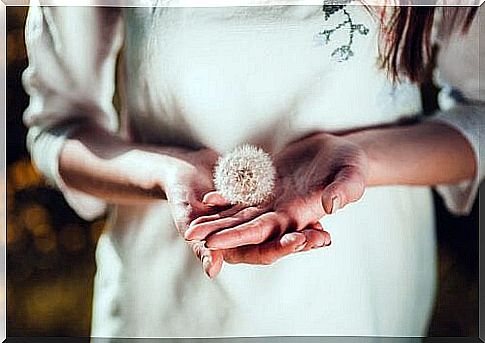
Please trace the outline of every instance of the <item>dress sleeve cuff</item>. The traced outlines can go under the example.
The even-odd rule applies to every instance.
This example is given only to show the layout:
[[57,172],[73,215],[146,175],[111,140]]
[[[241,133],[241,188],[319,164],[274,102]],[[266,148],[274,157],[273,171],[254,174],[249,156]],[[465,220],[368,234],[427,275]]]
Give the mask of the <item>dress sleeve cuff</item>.
[[72,209],[82,218],[89,221],[94,219],[104,214],[107,207],[107,203],[100,199],[83,192],[81,192],[67,186],[62,179],[59,172],[59,157],[63,146],[69,135],[77,128],[74,126],[55,128],[47,130],[34,126],[30,128],[27,137],[27,146],[30,151],[33,163],[40,172],[45,177],[48,184],[60,190],[64,196],[65,199]]
[[484,126],[485,110],[483,106],[463,105],[458,105],[445,111],[438,112],[436,115],[428,119],[430,121],[443,123],[453,128],[463,135],[463,136],[469,143],[475,155],[476,167],[476,174],[474,178],[455,184],[437,185],[435,188],[443,199],[447,208],[452,214],[459,215],[466,215],[470,213],[480,184],[485,173],[483,165],[480,160],[480,149],[481,145],[480,136],[480,129]]

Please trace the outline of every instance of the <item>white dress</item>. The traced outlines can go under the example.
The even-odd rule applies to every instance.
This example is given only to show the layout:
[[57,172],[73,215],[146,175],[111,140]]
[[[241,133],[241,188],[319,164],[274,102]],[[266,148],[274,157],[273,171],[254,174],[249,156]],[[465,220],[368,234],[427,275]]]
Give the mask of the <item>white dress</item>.
[[[377,21],[362,6],[346,6],[350,19],[363,30],[354,34],[349,59],[338,62],[332,53],[349,42],[349,28],[337,29],[327,45],[317,33],[336,26],[347,18],[342,9],[325,21],[321,6],[272,6],[196,8],[184,7],[184,1],[157,1],[166,7],[124,8],[81,8],[31,7],[25,32],[30,63],[23,80],[32,100],[23,118],[30,129],[28,140],[34,162],[47,178],[58,186],[74,209],[87,220],[103,212],[103,202],[66,187],[59,176],[56,162],[64,140],[79,122],[91,119],[140,143],[170,145],[207,146],[222,153],[243,143],[256,144],[273,153],[292,140],[314,130],[337,130],[390,122],[421,113],[419,87],[405,82],[393,85],[377,65]],[[165,200],[153,205],[109,206],[109,227],[98,242],[92,332],[94,337],[181,337],[286,335],[327,335],[420,336],[426,334],[436,288],[436,260],[433,204],[429,187],[390,186],[367,189],[362,199],[321,221],[333,237],[330,247],[287,257],[270,266],[226,265],[215,280],[206,279],[196,258],[175,229]],[[478,157],[478,126],[484,126],[480,108],[454,104],[439,117],[459,129],[470,141]],[[475,179],[462,184],[439,187],[451,209],[460,214],[469,210],[482,172]],[[120,120],[112,106],[117,56],[121,46],[123,53],[119,64]],[[477,74],[472,73],[463,92],[478,99]],[[478,53],[472,50],[460,58],[470,58]],[[442,65],[454,65],[443,57]]]

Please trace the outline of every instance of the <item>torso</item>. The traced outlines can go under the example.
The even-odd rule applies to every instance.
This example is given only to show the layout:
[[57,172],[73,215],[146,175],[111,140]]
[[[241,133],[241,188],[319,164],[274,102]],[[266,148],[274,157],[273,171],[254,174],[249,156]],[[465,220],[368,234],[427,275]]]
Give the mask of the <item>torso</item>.
[[[227,265],[215,281],[207,281],[194,257],[174,228],[166,203],[150,206],[119,206],[112,211],[111,231],[103,236],[99,249],[93,327],[93,335],[154,336],[349,335],[424,335],[434,291],[434,238],[431,196],[428,188],[383,187],[368,190],[361,201],[322,221],[334,239],[330,248],[288,257],[272,266]],[[182,8],[134,8],[125,10],[124,87],[121,92],[127,132],[134,140],[154,144],[181,144],[194,147],[207,146],[223,152],[243,143],[257,144],[271,153],[280,149],[288,142],[316,130],[334,131],[392,122],[402,116],[414,115],[421,110],[419,91],[416,86],[405,83],[393,85],[378,66],[377,21],[361,6],[346,6],[354,24],[362,24],[369,32],[353,35],[352,57],[339,63],[331,57],[334,50],[348,43],[349,31],[345,27],[336,31],[327,45],[318,36],[318,32],[334,27],[347,18],[341,10],[325,21],[321,6],[273,6],[266,7]]]

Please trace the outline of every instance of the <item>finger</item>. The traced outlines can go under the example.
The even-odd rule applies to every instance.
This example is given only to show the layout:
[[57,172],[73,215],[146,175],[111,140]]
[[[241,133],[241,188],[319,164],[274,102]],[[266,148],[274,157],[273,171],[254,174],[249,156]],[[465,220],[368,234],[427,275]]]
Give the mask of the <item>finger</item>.
[[223,260],[223,256],[222,251],[216,250],[205,249],[205,252],[202,258],[202,265],[204,273],[211,279],[215,278],[220,272],[222,268]]
[[217,192],[215,191],[211,191],[213,192],[206,193],[203,198],[202,202],[210,206],[227,206],[232,204],[221,195]]
[[186,190],[178,190],[173,193],[177,195],[172,197],[170,201],[173,216],[178,229],[181,232],[185,231],[191,221],[201,216],[205,216],[210,215],[217,212],[217,209],[206,205],[199,201],[193,193]]
[[302,251],[307,251],[313,249],[320,248],[331,244],[331,238],[329,233],[324,230],[320,223],[317,223],[309,225],[301,232],[305,235],[307,243]]
[[202,223],[207,222],[214,221],[223,218],[232,216],[245,208],[247,206],[241,205],[235,205],[235,206],[228,209],[217,212],[218,211],[212,211],[211,215],[207,215],[201,216],[193,220],[190,224],[191,227]]
[[282,237],[260,245],[253,245],[240,247],[231,249],[223,250],[224,261],[233,264],[243,263],[248,264],[253,264],[266,265],[274,263],[279,259],[290,254],[303,250],[306,244],[306,238],[304,234],[299,232],[293,232],[286,234]]
[[236,263],[257,264],[270,264],[275,262],[281,258],[293,253],[301,252],[326,246],[331,244],[330,234],[324,230],[319,222],[308,226],[300,232],[296,232],[288,233],[279,239],[258,245],[245,246],[231,249],[223,250],[224,260],[229,263],[236,264]]
[[229,228],[244,223],[253,219],[262,213],[262,209],[254,207],[250,207],[242,210],[229,216],[211,220],[213,221],[206,220],[208,217],[215,218],[219,215],[208,216],[195,221],[190,224],[189,229],[185,233],[185,239],[190,240],[200,240],[204,239],[209,235],[225,228]]
[[324,229],[320,222],[318,220],[316,223],[310,224],[305,228],[307,229],[311,229],[315,230],[324,231]]
[[324,210],[327,214],[333,214],[339,209],[350,203],[357,201],[362,197],[365,187],[365,178],[360,169],[354,166],[350,166],[342,169],[336,176],[334,181],[323,190],[321,199]]
[[205,247],[203,242],[189,242],[189,245],[192,249],[197,258],[202,262],[202,267],[205,274],[211,279],[216,277],[219,273],[222,268],[223,260],[223,256],[222,251],[216,250],[211,250]]
[[190,223],[195,219],[201,216],[208,216],[214,214],[214,209],[209,207],[204,208],[199,206],[198,204],[182,203],[172,204],[172,214],[176,227],[181,235],[184,236],[185,232],[189,227]]
[[269,212],[263,214],[256,218],[246,223],[227,229],[215,233],[207,238],[206,243],[206,247],[217,249],[227,249],[245,245],[256,244],[262,243],[274,235],[284,232],[290,222],[282,214],[278,214],[274,212]]

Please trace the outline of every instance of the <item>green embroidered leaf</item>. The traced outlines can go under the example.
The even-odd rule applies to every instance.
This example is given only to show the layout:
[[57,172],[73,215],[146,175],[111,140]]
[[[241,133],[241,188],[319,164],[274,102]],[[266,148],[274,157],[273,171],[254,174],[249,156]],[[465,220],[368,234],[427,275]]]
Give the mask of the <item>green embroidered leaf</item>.
[[356,33],[362,35],[366,35],[369,33],[369,29],[363,24],[354,24],[352,17],[344,7],[353,0],[341,0],[336,4],[335,0],[325,0],[321,10],[324,12],[324,18],[327,22],[331,16],[340,11],[343,11],[345,19],[333,28],[324,30],[318,33],[325,43],[325,45],[329,43],[333,34],[337,31],[346,28],[349,32],[349,39],[347,43],[342,45],[331,53],[331,57],[340,62],[346,61],[355,54],[352,50],[354,35]]

